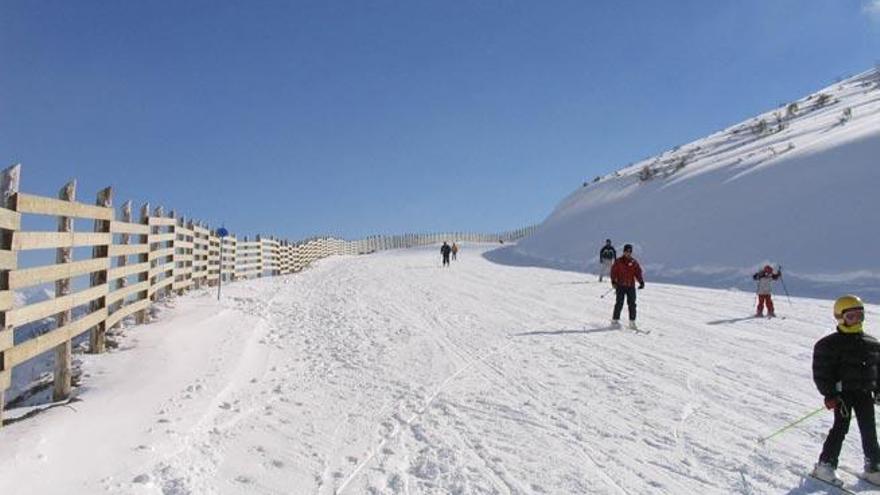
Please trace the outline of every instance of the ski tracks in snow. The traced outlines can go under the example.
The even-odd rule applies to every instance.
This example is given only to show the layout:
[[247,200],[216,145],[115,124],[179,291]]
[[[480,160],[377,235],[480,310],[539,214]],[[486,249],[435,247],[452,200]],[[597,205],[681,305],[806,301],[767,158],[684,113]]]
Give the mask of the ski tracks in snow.
[[[653,331],[648,335],[623,331],[581,331],[588,322],[608,321],[610,302],[599,298],[607,285],[583,283],[581,275],[542,269],[502,267],[479,258],[474,249],[465,249],[449,269],[436,268],[434,250],[391,251],[363,257],[326,259],[300,274],[239,283],[224,289],[224,310],[241,314],[237,325],[202,353],[210,353],[209,365],[164,401],[147,436],[156,440],[142,445],[146,462],[119,471],[103,485],[113,493],[314,493],[318,494],[501,493],[595,493],[620,494],[708,493],[781,493],[791,488],[805,467],[797,452],[817,450],[827,424],[788,434],[774,451],[756,449],[753,440],[815,402],[805,358],[822,327],[798,321],[743,321],[733,325],[710,325],[751,307],[751,295],[656,285],[640,293],[640,316]],[[852,456],[857,447],[847,445],[844,454]],[[806,309],[804,321],[815,315]]]

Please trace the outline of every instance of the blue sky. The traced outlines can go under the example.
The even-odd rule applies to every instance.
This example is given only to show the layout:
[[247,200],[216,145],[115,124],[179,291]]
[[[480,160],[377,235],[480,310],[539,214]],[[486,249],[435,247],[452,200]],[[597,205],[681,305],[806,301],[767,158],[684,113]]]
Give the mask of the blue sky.
[[0,156],[6,164],[23,163],[22,190],[52,196],[70,177],[79,179],[79,199],[91,202],[99,188],[112,184],[117,201],[152,202],[242,234],[274,234],[292,239],[326,232],[353,238],[374,233],[451,230],[495,231],[541,221],[561,199],[585,181],[811,92],[880,62],[880,2],[875,0],[601,1],[516,2],[512,1],[119,2],[0,1]]

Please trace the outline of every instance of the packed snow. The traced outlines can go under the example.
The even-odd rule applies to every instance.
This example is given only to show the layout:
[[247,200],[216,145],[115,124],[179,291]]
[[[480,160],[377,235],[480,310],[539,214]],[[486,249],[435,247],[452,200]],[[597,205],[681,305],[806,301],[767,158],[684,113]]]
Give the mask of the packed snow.
[[[647,287],[638,294],[642,333],[608,328],[611,305],[607,284],[582,274],[537,267],[513,267],[491,263],[483,255],[487,247],[467,244],[450,268],[442,268],[436,247],[325,259],[301,274],[226,285],[220,302],[212,290],[195,291],[166,305],[155,323],[128,329],[120,347],[104,355],[82,355],[84,377],[74,402],[54,406],[0,428],[0,493],[129,494],[423,493],[796,494],[828,493],[828,488],[803,476],[815,461],[832,417],[825,411],[763,444],[757,440],[823,404],[811,381],[810,362],[813,342],[834,329],[829,300],[776,297],[778,319],[751,319],[755,297],[749,292],[656,284],[647,270]],[[858,431],[852,427],[841,457],[842,465],[861,467]],[[866,326],[870,334],[880,308],[868,306]],[[21,417],[29,410],[8,410],[8,416]],[[861,483],[861,493],[880,493]]]
[[871,70],[750,120],[644,160],[581,187],[563,200],[533,235],[515,246],[492,254],[493,260],[512,264],[542,266],[581,271],[598,271],[598,252],[607,237],[619,247],[624,243],[634,243],[636,254],[657,280],[720,288],[750,288],[750,275],[766,263],[783,266],[788,289],[797,295],[831,298],[853,291],[874,302],[880,302],[880,232],[872,222],[880,208],[880,166],[880,70]]

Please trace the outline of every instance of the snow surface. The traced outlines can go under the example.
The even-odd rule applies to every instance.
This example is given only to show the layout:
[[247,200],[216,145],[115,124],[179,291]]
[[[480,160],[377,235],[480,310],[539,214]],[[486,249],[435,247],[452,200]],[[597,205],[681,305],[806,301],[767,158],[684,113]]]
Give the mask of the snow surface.
[[[211,291],[197,291],[176,300],[155,324],[130,328],[121,348],[102,356],[83,355],[84,384],[75,403],[46,410],[0,429],[0,493],[128,494],[293,493],[428,493],[795,494],[828,493],[827,488],[802,476],[815,460],[832,417],[827,411],[761,446],[756,440],[821,405],[809,371],[813,343],[833,328],[828,300],[776,298],[781,320],[751,319],[753,293],[651,283],[639,295],[640,323],[650,334],[607,329],[611,300],[600,297],[608,287],[580,274],[543,268],[509,267],[488,262],[481,254],[486,248],[467,244],[449,269],[442,269],[436,248],[389,251],[361,257],[333,257],[300,274],[231,284],[219,303]],[[842,463],[857,468],[862,463],[855,426],[844,445]],[[880,315],[880,308],[869,305],[866,325],[870,331]],[[880,493],[862,484],[863,493]]]
[[[799,111],[789,119],[784,107],[645,160],[577,190],[562,201],[531,237],[491,255],[496,262],[598,272],[598,252],[607,237],[619,248],[625,243],[635,244],[635,255],[647,270],[648,279],[721,288],[755,289],[749,276],[766,263],[783,264],[787,288],[794,294],[831,298],[853,291],[874,302],[880,302],[880,233],[874,220],[880,208],[880,71],[871,70],[797,101]],[[754,125],[763,119],[771,130],[779,129],[776,116],[784,129],[756,134]],[[638,174],[646,166],[657,172],[651,180],[641,181]],[[817,106],[818,94],[829,95],[828,104]],[[852,119],[841,124],[844,109],[851,109]],[[684,168],[675,169],[684,159]]]

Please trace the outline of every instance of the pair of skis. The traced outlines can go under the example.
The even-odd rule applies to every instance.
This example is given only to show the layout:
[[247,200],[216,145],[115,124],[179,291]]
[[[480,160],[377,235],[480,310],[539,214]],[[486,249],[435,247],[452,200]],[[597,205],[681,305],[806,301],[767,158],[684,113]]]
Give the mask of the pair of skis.
[[[619,324],[611,324],[603,328],[609,330],[627,330],[634,333],[646,335],[651,333],[651,331],[637,327],[632,327],[628,325],[624,325],[617,323]],[[585,332],[589,329],[585,328]]]
[[863,474],[849,468],[840,466],[838,470],[854,477],[868,485],[867,487],[860,487],[857,485],[836,484],[813,476],[812,473],[807,473],[807,477],[833,489],[840,493],[850,495],[856,495],[859,493],[859,489],[869,489],[873,490],[880,489],[880,486],[866,479]]

